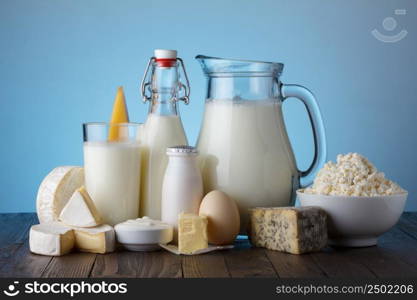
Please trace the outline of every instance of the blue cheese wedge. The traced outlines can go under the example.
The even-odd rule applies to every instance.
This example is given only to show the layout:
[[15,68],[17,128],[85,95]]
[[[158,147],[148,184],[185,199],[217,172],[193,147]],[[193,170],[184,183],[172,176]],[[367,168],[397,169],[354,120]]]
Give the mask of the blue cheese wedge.
[[300,254],[310,252],[319,251],[327,245],[327,217],[325,211],[318,207],[278,207],[274,208],[255,208],[250,210],[250,220],[249,237],[252,244],[256,247],[263,247],[271,250],[275,250],[295,254]]

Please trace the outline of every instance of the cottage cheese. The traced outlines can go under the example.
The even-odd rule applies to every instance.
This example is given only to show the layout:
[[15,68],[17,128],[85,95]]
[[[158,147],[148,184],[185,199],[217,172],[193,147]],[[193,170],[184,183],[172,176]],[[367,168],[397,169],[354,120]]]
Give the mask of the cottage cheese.
[[341,154],[337,156],[337,163],[327,162],[317,175],[312,186],[303,190],[303,192],[310,194],[336,195],[353,196],[373,196],[399,194],[406,192],[399,185],[390,180],[386,179],[384,173],[378,171],[372,163],[365,157],[357,153],[349,153],[345,155]]

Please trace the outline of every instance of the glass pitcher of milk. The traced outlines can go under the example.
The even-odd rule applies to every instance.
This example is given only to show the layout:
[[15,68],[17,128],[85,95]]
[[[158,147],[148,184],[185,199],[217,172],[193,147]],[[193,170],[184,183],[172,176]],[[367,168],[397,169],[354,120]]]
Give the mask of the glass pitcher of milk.
[[[150,60],[142,82],[142,95],[145,102],[150,102],[149,111],[144,127],[143,133],[140,138],[142,146],[142,167],[140,205],[140,215],[149,217],[157,220],[161,220],[161,210],[162,188],[163,180],[168,161],[166,153],[167,148],[172,146],[188,144],[177,106],[177,101],[183,101],[188,105],[189,97],[189,84],[182,59],[177,58],[177,51],[158,49]],[[183,77],[186,83],[180,82]]]
[[[281,83],[280,78],[284,64],[277,63],[217,58],[199,55],[195,58],[200,62],[204,73],[208,79],[207,93],[204,116],[197,144],[201,156],[200,160],[205,192],[217,189],[222,190],[237,202],[241,216],[241,233],[246,232],[248,209],[256,207],[291,206],[295,201],[295,192],[301,185],[299,180],[303,178],[303,186],[311,184],[313,176],[324,164],[326,156],[326,146],[324,126],[318,105],[312,93],[302,86]],[[298,169],[285,127],[281,106],[283,102],[292,97],[297,98],[303,102],[308,112],[313,130],[315,151],[313,160],[309,168],[303,172]]]

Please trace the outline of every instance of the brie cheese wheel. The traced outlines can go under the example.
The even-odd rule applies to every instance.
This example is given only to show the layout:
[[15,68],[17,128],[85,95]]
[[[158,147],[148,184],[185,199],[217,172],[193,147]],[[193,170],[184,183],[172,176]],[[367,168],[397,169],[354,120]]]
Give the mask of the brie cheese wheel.
[[75,238],[75,248],[83,252],[98,253],[102,254],[115,251],[115,232],[112,226],[105,224],[97,227],[87,228],[73,227]]
[[71,226],[82,227],[94,227],[102,224],[102,219],[93,201],[86,190],[84,186],[76,190],[60,213],[59,220],[66,224]]
[[29,241],[30,251],[37,254],[53,256],[60,256],[69,253],[74,246],[75,239],[74,234],[72,228],[65,226],[58,222],[49,222],[51,223],[46,223],[34,225],[30,228]]
[[153,220],[147,217],[142,217],[144,218],[132,219],[116,225],[115,228],[117,240],[125,249],[132,251],[151,251],[160,249],[159,244],[166,244],[172,241],[173,237],[173,226],[170,225],[161,221]]
[[83,168],[72,166],[62,166],[54,169],[45,177],[40,186],[38,191],[36,203],[38,219],[42,223],[57,221],[60,213],[62,209],[73,194],[75,190],[81,187],[84,183],[84,177]]

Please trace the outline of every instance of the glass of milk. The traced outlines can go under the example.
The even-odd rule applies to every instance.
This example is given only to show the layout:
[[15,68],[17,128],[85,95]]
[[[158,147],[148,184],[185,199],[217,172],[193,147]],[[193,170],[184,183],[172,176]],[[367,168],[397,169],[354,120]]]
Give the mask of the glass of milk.
[[[118,124],[98,123],[83,123],[84,153],[84,162],[85,182],[86,188],[103,218],[105,223],[112,225],[131,219],[138,217],[139,205],[141,151],[140,142],[142,124],[136,123],[122,123]],[[109,140],[109,129],[118,131],[117,139]]]

